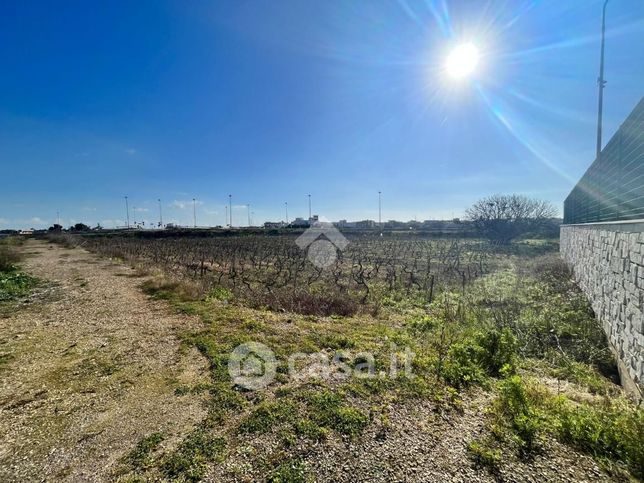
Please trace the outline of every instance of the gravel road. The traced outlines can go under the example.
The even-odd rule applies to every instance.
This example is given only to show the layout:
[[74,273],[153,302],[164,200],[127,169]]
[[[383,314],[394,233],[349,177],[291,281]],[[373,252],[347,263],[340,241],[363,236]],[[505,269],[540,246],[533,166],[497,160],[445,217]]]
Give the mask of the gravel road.
[[6,361],[0,369],[0,481],[103,481],[112,479],[121,457],[133,448],[143,436],[160,431],[167,435],[163,445],[171,446],[186,435],[205,414],[200,396],[175,397],[174,388],[179,384],[194,384],[208,381],[206,363],[196,350],[181,350],[177,331],[200,327],[199,319],[172,313],[166,304],[149,299],[138,287],[143,279],[127,266],[97,257],[79,248],[70,249],[40,241],[30,241],[21,248],[27,256],[22,269],[45,281],[35,294],[0,313],[0,353]]

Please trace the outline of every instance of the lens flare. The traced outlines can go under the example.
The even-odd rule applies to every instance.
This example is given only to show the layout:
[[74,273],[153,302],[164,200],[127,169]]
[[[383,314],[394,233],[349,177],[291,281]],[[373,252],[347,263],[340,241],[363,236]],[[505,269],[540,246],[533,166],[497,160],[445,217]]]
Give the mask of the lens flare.
[[479,61],[479,51],[472,43],[466,43],[455,47],[449,55],[447,59],[446,68],[447,73],[453,78],[458,79],[467,77],[473,73],[477,66]]

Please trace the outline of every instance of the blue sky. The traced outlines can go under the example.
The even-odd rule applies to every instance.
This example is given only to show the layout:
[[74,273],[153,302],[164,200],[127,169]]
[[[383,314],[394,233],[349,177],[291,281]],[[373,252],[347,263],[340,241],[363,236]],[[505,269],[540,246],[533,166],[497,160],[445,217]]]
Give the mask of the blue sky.
[[[157,199],[161,197],[165,222],[192,224],[192,198],[197,198],[198,225],[223,224],[229,192],[233,195],[234,224],[247,223],[246,204],[251,204],[255,223],[284,218],[284,201],[289,203],[289,217],[308,215],[306,194],[312,193],[313,211],[330,219],[377,219],[377,190],[383,191],[383,219],[422,219],[458,216],[478,197],[516,191],[560,204],[594,157],[601,0],[500,1],[386,0],[359,1],[275,0],[188,1],[113,1],[3,2],[0,6],[0,227],[46,227],[55,221],[57,210],[64,225],[80,221],[107,226],[124,224],[126,194],[139,220],[158,221]],[[608,5],[604,137],[605,143],[644,94],[644,1],[612,0]],[[470,79],[455,81],[444,74],[445,59],[453,45],[471,41],[482,52],[478,68]]]

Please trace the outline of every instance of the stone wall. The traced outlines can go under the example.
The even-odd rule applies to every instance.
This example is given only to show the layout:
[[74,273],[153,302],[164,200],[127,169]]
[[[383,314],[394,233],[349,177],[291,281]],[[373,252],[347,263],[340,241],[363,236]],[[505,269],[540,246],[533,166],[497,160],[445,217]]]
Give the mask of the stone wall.
[[602,325],[610,343],[618,359],[622,383],[629,390],[641,393],[644,386],[644,310],[644,223],[607,223],[609,224],[564,225],[561,229],[561,252],[563,257],[572,267],[578,283],[589,299],[598,319]]

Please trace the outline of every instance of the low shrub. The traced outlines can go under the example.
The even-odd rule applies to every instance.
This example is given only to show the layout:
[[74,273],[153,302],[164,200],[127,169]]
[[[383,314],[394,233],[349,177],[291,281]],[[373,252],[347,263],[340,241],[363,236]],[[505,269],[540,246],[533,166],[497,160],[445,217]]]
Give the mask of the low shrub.
[[595,405],[587,403],[581,404],[576,404],[566,399],[561,399],[557,401],[555,412],[556,419],[554,427],[558,436],[562,441],[599,458],[623,462],[630,470],[635,477],[641,480],[644,476],[644,408],[635,408],[627,402],[622,400],[613,400],[606,398],[599,404]]
[[28,294],[33,287],[37,285],[38,281],[34,277],[12,270],[13,271],[0,272],[0,301],[8,301]]
[[6,272],[14,270],[15,266],[21,259],[18,253],[12,247],[7,244],[0,244],[0,272]]
[[307,290],[299,290],[295,291],[280,291],[271,293],[255,294],[250,301],[251,305],[258,307],[267,307],[272,310],[292,312],[306,315],[329,316],[333,315],[346,316],[350,316],[356,314],[360,308],[360,302],[348,294],[337,291],[316,292]]
[[499,394],[494,406],[495,413],[501,417],[500,422],[508,424],[514,436],[513,440],[518,446],[521,452],[528,453],[533,450],[538,440],[539,433],[543,425],[542,418],[535,405],[534,394],[530,394],[523,381],[519,375],[513,375],[501,381],[499,385]]

